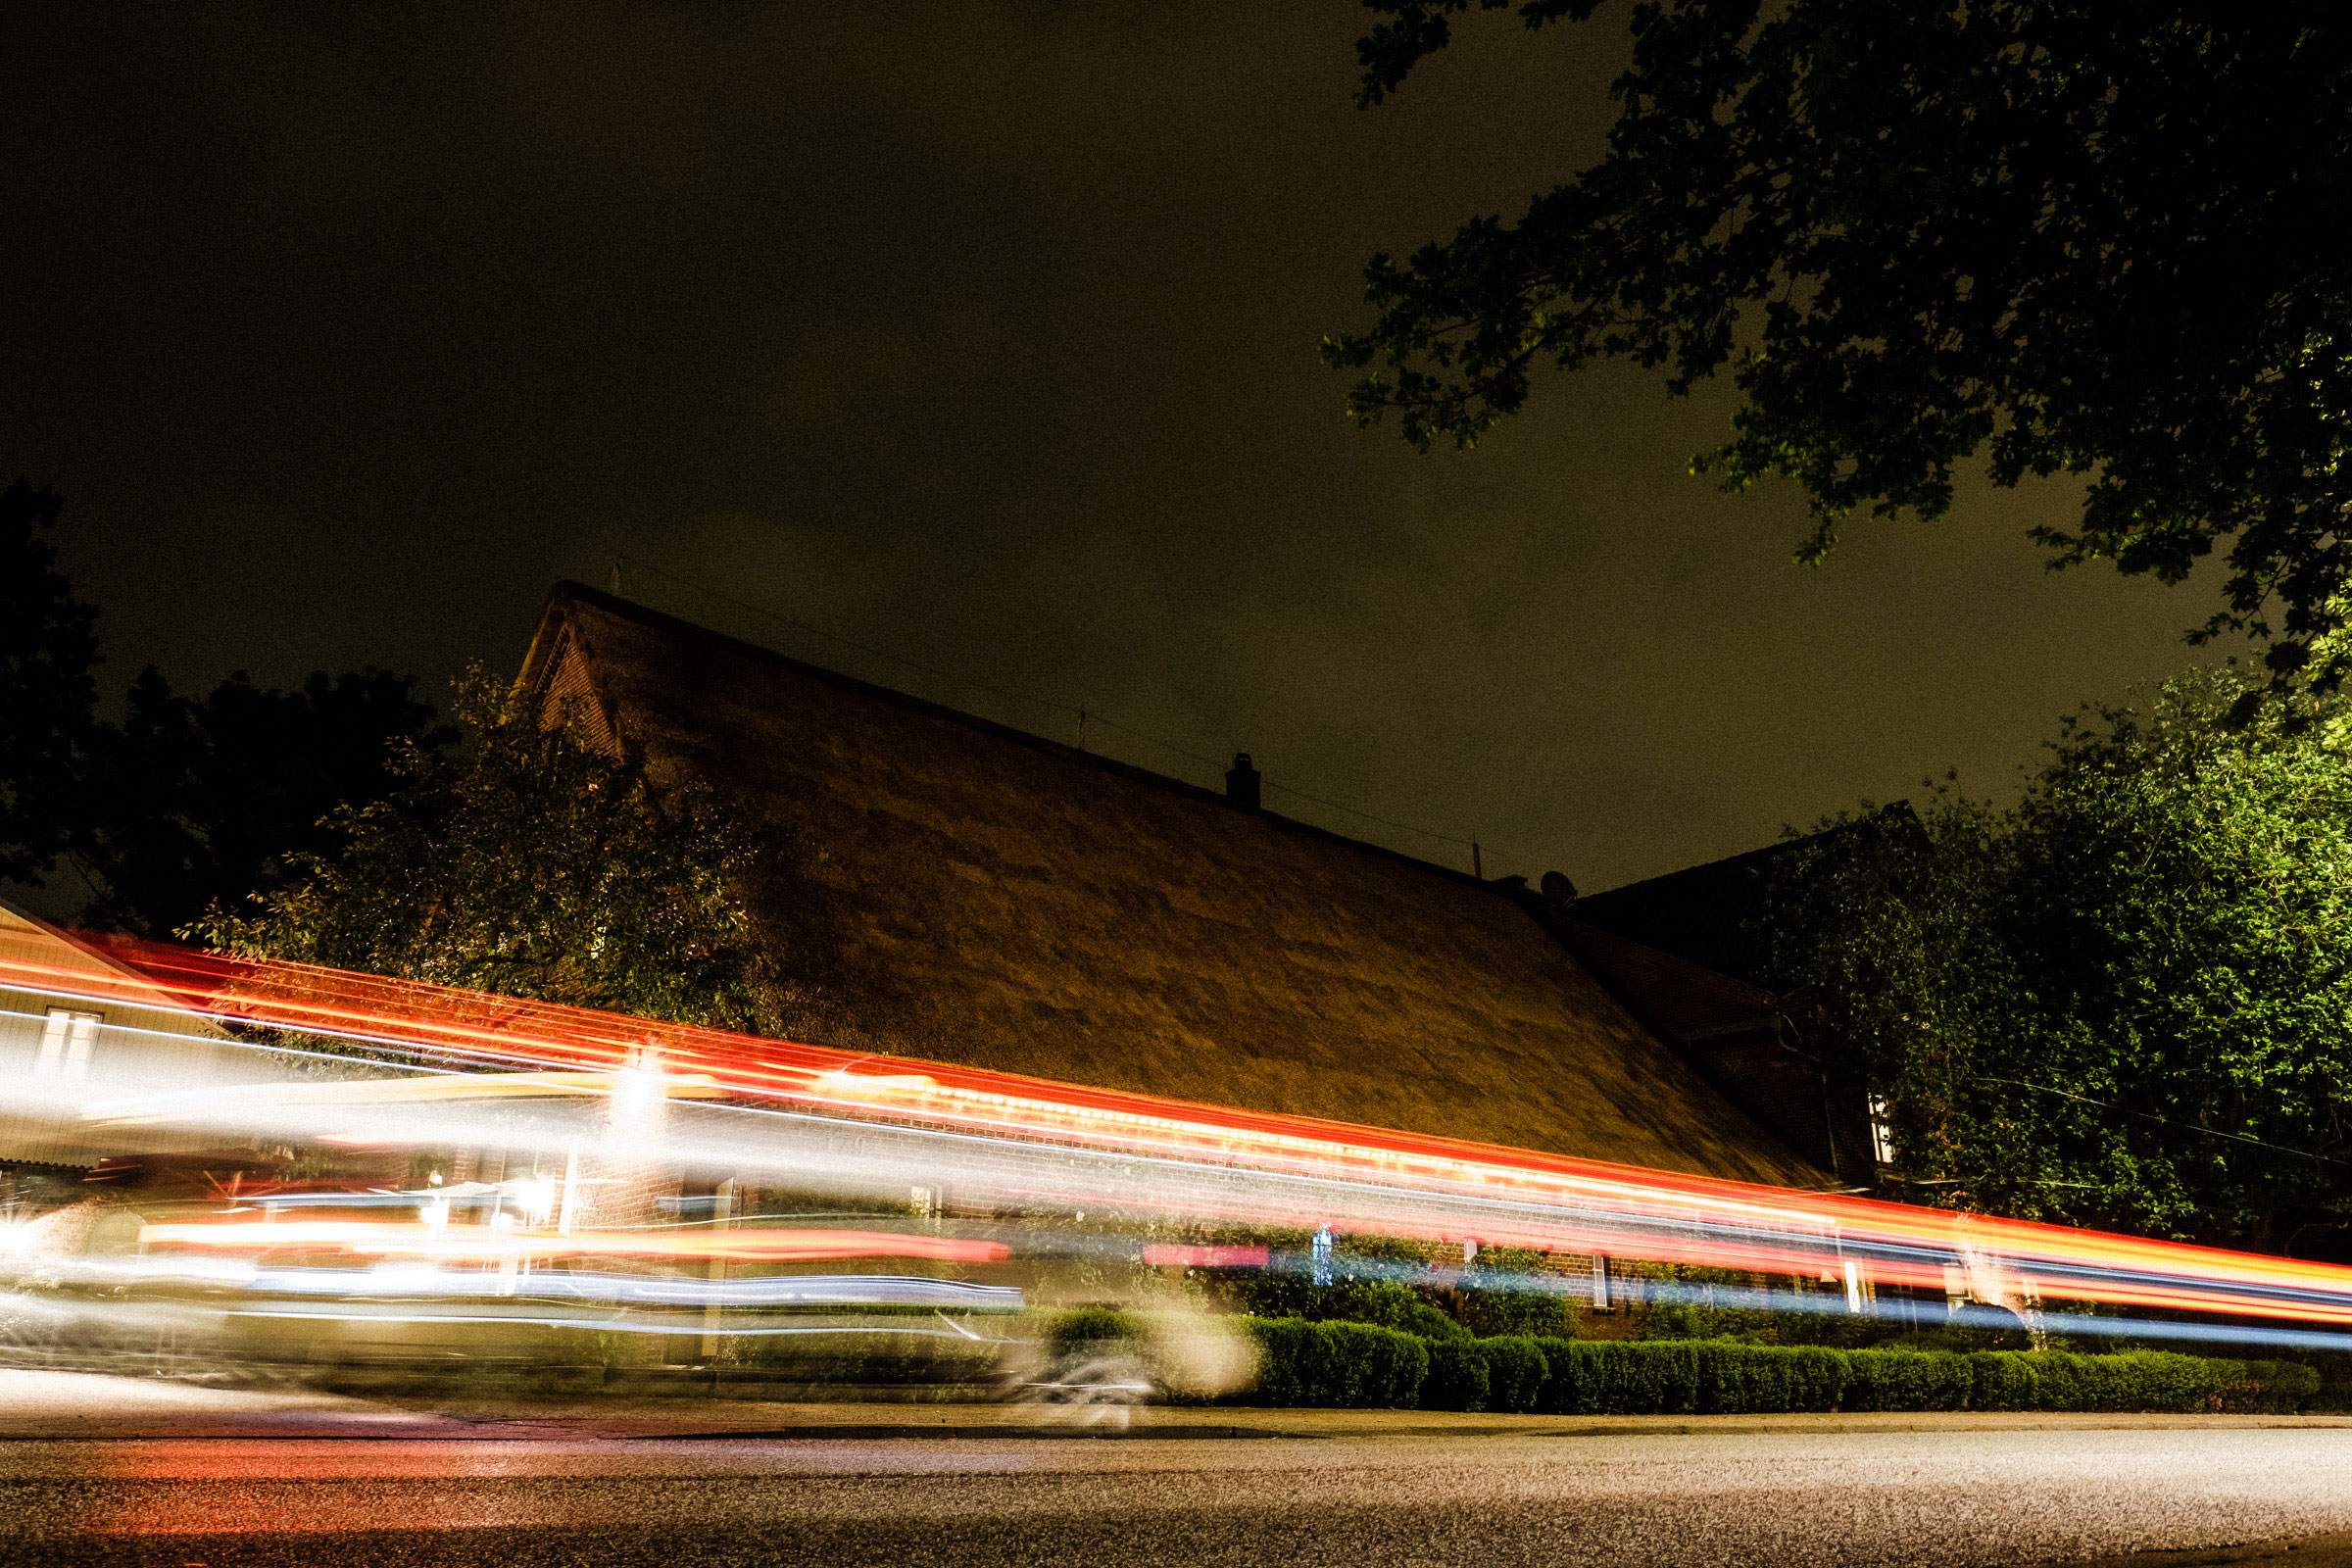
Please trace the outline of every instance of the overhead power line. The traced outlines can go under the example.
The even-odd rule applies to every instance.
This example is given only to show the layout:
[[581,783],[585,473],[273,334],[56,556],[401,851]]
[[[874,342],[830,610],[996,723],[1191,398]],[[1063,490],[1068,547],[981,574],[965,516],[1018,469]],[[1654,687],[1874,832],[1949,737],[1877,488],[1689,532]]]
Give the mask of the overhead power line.
[[2351,1161],[2306,1150],[2279,1145],[2247,1135],[2206,1127],[2049,1086],[1984,1074],[1971,1075],[1974,1082],[1996,1084],[2065,1098],[2079,1102],[2212,1137],[2238,1142],[2325,1163],[2352,1165]]

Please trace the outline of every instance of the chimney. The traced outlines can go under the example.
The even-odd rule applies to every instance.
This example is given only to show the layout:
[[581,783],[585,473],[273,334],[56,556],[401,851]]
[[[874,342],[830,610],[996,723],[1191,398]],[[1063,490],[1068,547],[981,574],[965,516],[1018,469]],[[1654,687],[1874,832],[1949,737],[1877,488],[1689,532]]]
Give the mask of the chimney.
[[1260,808],[1260,774],[1252,764],[1250,754],[1245,752],[1236,754],[1234,762],[1225,775],[1226,797],[1229,803],[1246,809],[1255,810]]

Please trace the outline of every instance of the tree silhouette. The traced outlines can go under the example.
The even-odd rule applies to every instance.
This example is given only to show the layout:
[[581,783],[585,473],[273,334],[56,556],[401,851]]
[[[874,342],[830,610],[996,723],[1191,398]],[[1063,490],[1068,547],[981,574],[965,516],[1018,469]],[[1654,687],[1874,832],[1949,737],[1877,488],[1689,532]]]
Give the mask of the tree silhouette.
[[[1952,505],[1955,469],[1981,458],[1995,484],[2064,473],[2088,481],[2077,525],[2036,531],[2059,564],[2098,559],[2174,583],[2226,542],[2226,601],[2191,640],[2238,629],[2269,638],[2272,670],[2332,687],[2352,666],[2345,626],[2352,468],[2352,11],[2308,0],[2253,5],[2163,0],[1650,0],[1630,9],[1635,60],[1612,88],[1619,110],[1605,158],[1533,200],[1517,221],[1482,217],[1402,261],[1376,255],[1365,272],[1374,325],[1325,340],[1328,363],[1363,371],[1348,407],[1364,423],[1394,411],[1408,441],[1469,444],[1528,400],[1533,371],[1619,356],[1664,371],[1675,395],[1728,368],[1740,399],[1730,440],[1694,463],[1732,490],[1776,473],[1799,481],[1814,516],[1799,559],[1823,558],[1851,514],[1942,516]],[[1384,20],[1358,44],[1362,104],[1379,104],[1436,50],[1473,0],[1365,0]],[[1590,20],[1602,0],[1475,0],[1478,11],[1513,10],[1529,29]]]

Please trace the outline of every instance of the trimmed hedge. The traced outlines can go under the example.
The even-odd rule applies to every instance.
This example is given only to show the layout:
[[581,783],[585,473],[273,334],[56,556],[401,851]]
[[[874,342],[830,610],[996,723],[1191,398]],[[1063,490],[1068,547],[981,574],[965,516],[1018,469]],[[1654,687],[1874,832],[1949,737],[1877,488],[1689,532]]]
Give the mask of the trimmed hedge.
[[1463,1339],[1432,1342],[1428,1378],[1421,1392],[1421,1405],[1426,1408],[1464,1411],[1485,1410],[1491,1388],[1490,1364],[1484,1348],[1485,1342]]
[[1547,1357],[1535,1339],[1523,1336],[1496,1336],[1474,1342],[1487,1364],[1489,1387],[1487,1408],[1507,1412],[1525,1412],[1534,1410],[1548,1380]]
[[1262,1368],[1257,1391],[1270,1404],[1321,1407],[1412,1407],[1418,1404],[1436,1351],[1445,1348],[1415,1336],[1370,1324],[1255,1318],[1246,1320],[1261,1350]]
[[1763,1413],[1792,1411],[2051,1410],[2193,1412],[2221,1408],[2294,1408],[2319,1388],[2316,1373],[2297,1362],[2237,1362],[2143,1349],[2100,1356],[2062,1351],[1956,1351],[1753,1346],[1730,1341],[1586,1342],[1517,1336],[1433,1340],[1368,1324],[1292,1319],[1249,1319],[1264,1356],[1256,1397],[1271,1404],[1514,1411],[1566,1415]]

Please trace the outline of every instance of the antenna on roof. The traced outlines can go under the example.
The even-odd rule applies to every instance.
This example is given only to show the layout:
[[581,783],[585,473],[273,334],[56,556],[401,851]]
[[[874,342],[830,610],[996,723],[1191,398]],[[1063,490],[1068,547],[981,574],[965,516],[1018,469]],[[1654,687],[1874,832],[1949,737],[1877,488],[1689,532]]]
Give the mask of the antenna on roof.
[[1472,852],[1474,879],[1483,880],[1483,866],[1480,847],[1474,831],[1470,845]]

